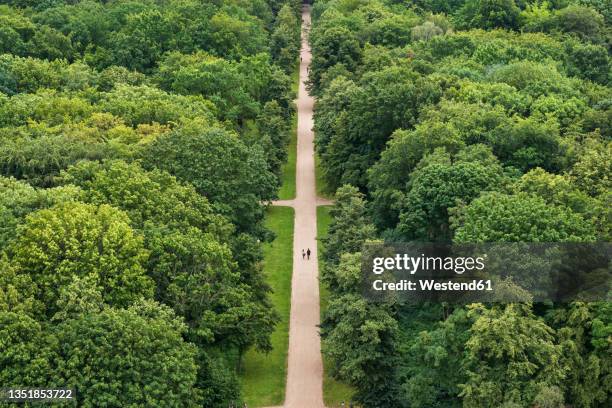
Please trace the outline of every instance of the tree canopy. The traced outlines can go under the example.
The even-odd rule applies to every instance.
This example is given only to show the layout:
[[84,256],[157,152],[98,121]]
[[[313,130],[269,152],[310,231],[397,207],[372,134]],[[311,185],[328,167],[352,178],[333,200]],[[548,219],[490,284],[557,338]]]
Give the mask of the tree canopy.
[[237,377],[240,358],[251,346],[267,352],[271,347],[270,336],[278,320],[262,270],[262,245],[274,237],[262,224],[266,206],[276,196],[287,153],[294,111],[292,78],[299,58],[301,2],[293,0],[218,1],[174,0],[164,1],[0,0],[0,343],[0,383],[15,386],[73,387],[79,390],[79,404],[87,406],[200,406],[222,408],[242,402]]
[[[520,294],[520,285],[509,286],[519,303],[506,304],[402,303],[391,298],[374,303],[362,294],[362,245],[367,242],[425,242],[466,244],[501,242],[608,242],[610,238],[610,28],[609,7],[598,1],[543,2],[506,0],[408,1],[397,0],[363,1],[328,0],[315,2],[310,37],[313,55],[309,87],[318,100],[315,106],[315,141],[323,179],[336,198],[328,235],[324,240],[322,280],[332,294],[322,318],[322,350],[332,363],[334,377],[356,387],[355,400],[363,407],[395,406],[402,407],[603,407],[610,404],[610,358],[600,357],[610,346],[599,336],[610,331],[611,323],[600,319],[606,302],[534,303]],[[386,350],[383,357],[377,358],[381,346]]]

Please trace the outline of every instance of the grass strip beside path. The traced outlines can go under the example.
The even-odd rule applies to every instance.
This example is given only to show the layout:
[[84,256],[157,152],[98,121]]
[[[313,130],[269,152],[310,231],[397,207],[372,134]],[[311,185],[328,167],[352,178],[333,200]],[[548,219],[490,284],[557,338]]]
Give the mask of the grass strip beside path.
[[[278,192],[279,200],[290,200],[295,198],[296,192],[296,172],[297,150],[297,112],[295,112],[292,117],[290,142],[288,146],[288,153],[287,162],[282,165],[281,172],[281,186]],[[292,81],[292,90],[295,94],[297,96],[299,84],[299,63],[297,63],[291,77]]]
[[290,200],[295,198],[296,194],[296,173],[297,151],[297,115],[295,112],[292,117],[291,134],[291,139],[288,148],[288,154],[287,161],[282,165],[281,172],[281,186],[278,193],[279,200]]
[[281,319],[271,337],[272,351],[267,354],[258,352],[252,349],[244,355],[240,375],[243,397],[249,407],[279,406],[284,402],[287,364],[291,287],[293,260],[292,254],[294,223],[294,209],[289,207],[269,207],[264,225],[276,234],[276,240],[264,246],[264,270],[267,282],[272,288],[271,300]]

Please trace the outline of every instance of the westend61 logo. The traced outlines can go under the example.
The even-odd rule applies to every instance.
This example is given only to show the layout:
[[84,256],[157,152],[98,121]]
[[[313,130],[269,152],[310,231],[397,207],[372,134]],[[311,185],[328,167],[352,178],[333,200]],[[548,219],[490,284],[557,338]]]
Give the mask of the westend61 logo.
[[375,301],[426,302],[449,302],[453,303],[546,301],[567,302],[576,300],[589,301],[610,300],[612,289],[611,269],[611,243],[504,243],[457,245],[433,243],[366,243],[362,249],[362,290],[365,297]]

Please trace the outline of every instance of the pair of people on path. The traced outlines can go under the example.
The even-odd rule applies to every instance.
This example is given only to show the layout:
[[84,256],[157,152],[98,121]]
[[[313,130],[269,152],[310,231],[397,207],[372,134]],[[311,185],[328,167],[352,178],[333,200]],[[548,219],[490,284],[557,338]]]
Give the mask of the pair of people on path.
[[308,248],[305,252],[303,248],[302,251],[302,257],[304,260],[306,257],[309,261],[311,253],[311,252],[312,251]]

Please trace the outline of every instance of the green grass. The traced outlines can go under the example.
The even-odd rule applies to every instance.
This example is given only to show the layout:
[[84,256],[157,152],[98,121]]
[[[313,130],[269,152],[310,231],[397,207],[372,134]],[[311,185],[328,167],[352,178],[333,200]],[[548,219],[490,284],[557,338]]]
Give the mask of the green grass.
[[265,222],[266,226],[276,234],[276,240],[264,246],[264,269],[267,281],[273,289],[271,300],[281,319],[271,337],[273,350],[267,354],[251,350],[246,353],[243,358],[240,375],[243,397],[249,407],[257,407],[281,405],[284,400],[287,365],[292,268],[293,262],[292,252],[294,223],[294,210],[289,207],[271,207],[268,211]]
[[280,200],[290,200],[295,198],[296,192],[296,172],[297,150],[297,114],[293,114],[291,132],[291,139],[288,148],[288,155],[287,162],[283,164],[281,171],[281,185],[278,194]]
[[300,62],[296,60],[296,66],[291,75],[292,85],[292,89],[297,99],[297,96],[299,88],[299,78]]
[[[288,155],[287,162],[282,165],[281,172],[281,186],[278,193],[279,200],[290,200],[295,198],[296,192],[296,172],[297,150],[297,112],[292,116],[291,137],[288,147]],[[298,62],[291,76],[292,82],[292,90],[297,98],[298,87],[299,89],[299,64]]]
[[[331,368],[331,362],[323,355],[324,374],[323,383],[323,392],[324,402],[327,407],[339,407],[344,400],[347,407],[351,398],[354,393],[354,389],[350,386],[334,379],[329,375]],[[321,254],[322,249],[321,238],[326,235],[331,219],[329,212],[331,206],[321,206],[317,208],[317,219],[318,253]],[[329,299],[330,294],[325,284],[320,283],[320,306],[322,316],[326,309]],[[319,256],[319,271],[322,271],[323,262]]]

